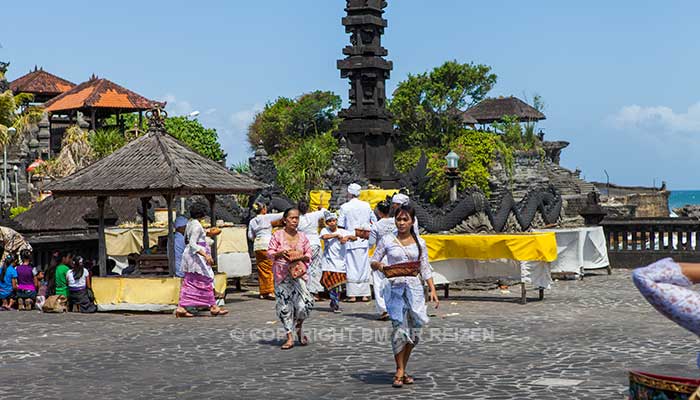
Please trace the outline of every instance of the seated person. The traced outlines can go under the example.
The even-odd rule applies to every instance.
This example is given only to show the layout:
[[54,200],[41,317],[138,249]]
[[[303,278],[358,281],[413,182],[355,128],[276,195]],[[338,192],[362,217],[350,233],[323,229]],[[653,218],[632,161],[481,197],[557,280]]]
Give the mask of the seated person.
[[97,308],[92,299],[90,298],[88,289],[91,289],[91,282],[88,269],[84,267],[84,259],[80,256],[76,256],[72,261],[71,269],[67,273],[66,279],[68,284],[69,294],[68,299],[69,305],[69,309],[73,309],[74,307],[78,307],[81,313],[93,313],[97,311]]
[[12,255],[8,254],[5,259],[2,265],[2,269],[0,271],[0,300],[2,300],[2,310],[11,310],[14,304],[15,294],[17,287],[17,272],[13,265],[14,259]]
[[20,252],[20,264],[16,267],[17,275],[17,295],[18,310],[22,311],[25,310],[32,310],[36,299],[39,282],[37,275],[37,271],[31,264],[32,258],[32,254],[31,250],[25,249]]

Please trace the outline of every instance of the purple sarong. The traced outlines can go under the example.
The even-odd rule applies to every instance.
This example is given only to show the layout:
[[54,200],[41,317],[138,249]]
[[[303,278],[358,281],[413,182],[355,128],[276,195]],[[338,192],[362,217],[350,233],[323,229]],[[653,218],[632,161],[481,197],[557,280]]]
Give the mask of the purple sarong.
[[180,296],[179,301],[179,305],[183,307],[191,307],[204,306],[209,307],[215,305],[216,303],[213,290],[213,279],[199,274],[186,272],[181,284]]

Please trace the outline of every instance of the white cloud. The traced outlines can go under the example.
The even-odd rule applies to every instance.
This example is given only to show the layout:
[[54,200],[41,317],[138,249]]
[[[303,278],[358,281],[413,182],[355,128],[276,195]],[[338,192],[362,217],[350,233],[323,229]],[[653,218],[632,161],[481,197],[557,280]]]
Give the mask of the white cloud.
[[189,101],[185,100],[179,100],[175,95],[171,94],[167,94],[162,98],[167,102],[166,107],[166,111],[172,116],[179,116],[186,115],[194,111],[194,109]]
[[252,108],[235,112],[232,114],[230,119],[234,130],[240,133],[241,132],[245,133],[255,117],[255,115],[263,109],[263,105],[256,104]]
[[661,106],[644,107],[637,105],[632,105],[623,107],[615,114],[611,118],[612,125],[621,130],[640,130],[662,134],[673,134],[700,133],[700,101],[688,107],[685,112],[676,112],[669,107]]

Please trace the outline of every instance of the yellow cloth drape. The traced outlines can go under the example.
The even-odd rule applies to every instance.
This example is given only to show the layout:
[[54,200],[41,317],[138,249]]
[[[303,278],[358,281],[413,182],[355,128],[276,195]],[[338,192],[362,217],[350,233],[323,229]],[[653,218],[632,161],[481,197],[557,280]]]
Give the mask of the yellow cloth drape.
[[[97,304],[118,304],[122,303],[135,304],[177,305],[179,298],[181,278],[171,277],[92,277],[92,286]],[[216,274],[214,280],[215,290],[220,293],[224,293],[227,285],[226,274]]]
[[420,236],[426,241],[430,261],[439,261],[449,259],[470,259],[487,260],[504,258],[519,261],[538,261],[551,262],[557,259],[557,246],[554,232],[544,233],[502,234],[492,234],[488,235],[478,234],[446,235],[424,235]]
[[[370,189],[368,190],[362,190],[358,198],[369,203],[372,208],[375,208],[377,204],[388,196],[392,196],[399,191],[395,189],[390,190],[378,189]],[[310,191],[310,210],[316,210],[320,208],[324,208],[328,209],[331,197],[331,192],[323,190]]]
[[[142,245],[142,232],[141,228],[110,228],[105,230],[105,235],[107,254],[111,256],[126,256],[133,253],[141,253]],[[238,252],[248,252],[247,246],[246,227],[233,226],[235,227],[221,227],[222,232],[217,239],[217,250],[218,254]],[[167,228],[149,228],[149,248],[157,244],[158,237],[167,235]]]

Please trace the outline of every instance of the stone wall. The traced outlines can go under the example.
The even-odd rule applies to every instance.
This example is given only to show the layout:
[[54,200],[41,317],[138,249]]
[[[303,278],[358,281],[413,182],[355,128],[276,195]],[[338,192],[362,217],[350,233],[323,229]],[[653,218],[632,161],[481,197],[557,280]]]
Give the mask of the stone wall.
[[634,217],[668,217],[670,213],[668,203],[670,192],[665,190],[654,193],[641,193],[629,194],[622,196],[612,196],[608,197],[606,203],[610,203],[611,205],[634,206]]
[[579,176],[580,171],[571,171],[558,165],[554,160],[548,158],[535,151],[514,153],[514,165],[512,177],[509,175],[501,159],[496,162],[492,168],[489,184],[492,192],[490,202],[492,206],[499,204],[504,194],[510,190],[516,202],[521,200],[526,193],[536,187],[547,187],[552,184],[565,200],[564,214],[571,217],[577,217],[580,210],[586,203],[586,195],[595,189],[593,185],[582,180]]

